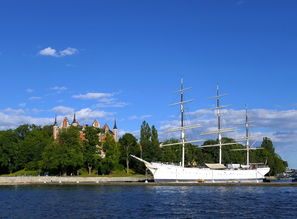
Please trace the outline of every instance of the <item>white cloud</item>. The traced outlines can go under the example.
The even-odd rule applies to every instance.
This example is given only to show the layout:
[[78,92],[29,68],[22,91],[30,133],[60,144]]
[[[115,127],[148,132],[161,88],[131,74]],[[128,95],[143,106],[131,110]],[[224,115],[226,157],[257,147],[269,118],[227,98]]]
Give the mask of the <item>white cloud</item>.
[[275,130],[286,130],[290,129],[291,130],[296,128],[297,126],[297,110],[274,110],[258,109],[256,110],[251,110],[251,116],[257,119],[254,119],[257,126],[274,129]]
[[89,108],[84,108],[76,112],[77,118],[80,118],[82,120],[92,120],[97,118],[101,118],[109,116],[114,115],[114,113],[110,112],[103,111],[93,110]]
[[124,134],[129,133],[133,135],[137,138],[141,137],[140,136],[140,130],[136,130],[132,131],[120,129],[119,132],[119,137],[122,137]]
[[1,112],[0,113],[0,130],[13,129],[19,126],[19,125],[26,124],[46,125],[54,123],[52,118],[36,118],[29,116],[21,115],[17,114],[13,115]]
[[114,102],[116,100],[114,98],[110,97],[104,97],[100,99],[100,102],[107,104],[110,104]]
[[[49,125],[53,124],[54,120],[54,115],[52,118],[42,117],[37,117],[37,118],[30,116],[24,115],[25,112],[21,109],[6,108],[6,109],[0,111],[0,130],[13,129],[23,124],[34,124],[43,126],[45,125]],[[104,120],[112,120],[115,113],[111,112],[93,110],[89,108],[84,108],[76,112],[76,117],[78,121],[82,124],[90,124],[96,119],[104,118]],[[57,117],[58,121],[62,121],[65,116],[72,120],[74,111],[72,108],[68,107],[61,106],[57,106],[51,110],[63,114]],[[34,108],[30,113],[33,113]],[[107,117],[112,116],[112,119]]]
[[127,119],[132,120],[141,120],[152,117],[152,115],[144,115],[138,116],[134,115],[132,116],[131,116]]
[[129,104],[122,102],[111,102],[109,103],[99,103],[94,105],[94,107],[99,108],[121,108],[126,106]]
[[58,56],[58,54],[56,50],[50,47],[48,47],[39,51],[39,54],[45,56],[54,56],[54,57]]
[[26,103],[21,103],[19,104],[18,105],[18,106],[23,108],[24,107],[26,106]]
[[[296,145],[297,139],[297,110],[279,110],[257,109],[251,109],[249,112],[249,117],[251,121],[254,121],[251,131],[251,135],[259,137],[258,138],[257,146],[261,143],[263,137],[267,137],[271,138],[278,151],[280,152],[288,150],[292,150],[297,151]],[[186,131],[188,138],[195,139],[201,139],[208,140],[206,139],[216,138],[216,135],[204,136],[199,134],[203,132],[215,129],[217,125],[217,121],[215,116],[212,111],[206,110],[199,110],[185,114],[189,119],[186,125],[200,124],[201,128]],[[222,118],[222,128],[228,128],[233,127],[237,129],[233,132],[223,135],[229,137],[238,138],[244,136],[244,128],[245,110],[236,110],[230,109],[228,110],[222,110],[223,115]],[[179,139],[180,135],[178,132],[174,133],[166,133],[161,131],[180,126],[179,118],[174,120],[162,121],[160,123],[160,138],[163,140],[173,137]]]
[[3,112],[11,114],[23,114],[26,112],[22,109],[16,109],[10,108],[6,108],[2,110],[4,111]]
[[74,113],[74,109],[69,107],[61,106],[57,106],[52,109],[52,110],[57,113],[59,113],[65,115],[73,114]]
[[39,109],[35,108],[31,109],[30,108],[30,112],[34,114],[36,114],[46,111],[46,110]]
[[98,102],[92,106],[95,108],[120,108],[124,107],[129,104],[123,102],[119,102],[117,98],[115,98],[115,95],[119,94],[119,92],[110,93],[94,92],[89,92],[89,93],[73,95],[72,98],[86,100],[94,100]]
[[32,96],[27,99],[32,100],[38,100],[43,99],[41,97],[37,96]]
[[109,93],[89,93],[85,94],[74,95],[71,97],[78,99],[100,99],[106,102],[107,100],[107,98],[111,97],[115,94]]
[[[77,121],[82,125],[83,124],[90,124],[96,119],[104,118],[105,122],[107,120],[113,120],[114,118],[114,114],[116,113],[110,112],[95,110],[93,110],[89,108],[84,108],[77,111],[73,111],[75,110],[69,107],[59,106],[58,107],[54,107],[52,110],[63,115],[57,116],[58,122],[62,121],[64,117],[67,117],[69,120],[71,122],[73,118],[73,115],[75,112]],[[111,117],[112,115],[112,119]]]
[[75,48],[68,47],[68,48],[61,51],[60,52],[60,56],[64,56],[71,55],[78,53],[78,50]]
[[56,86],[52,87],[49,89],[59,91],[63,91],[67,90],[67,87],[63,86]]
[[60,57],[73,55],[79,52],[78,51],[76,48],[73,48],[69,47],[63,50],[59,51],[58,51],[55,49],[50,47],[46,47],[48,48],[45,48],[39,51],[38,54],[44,56]]

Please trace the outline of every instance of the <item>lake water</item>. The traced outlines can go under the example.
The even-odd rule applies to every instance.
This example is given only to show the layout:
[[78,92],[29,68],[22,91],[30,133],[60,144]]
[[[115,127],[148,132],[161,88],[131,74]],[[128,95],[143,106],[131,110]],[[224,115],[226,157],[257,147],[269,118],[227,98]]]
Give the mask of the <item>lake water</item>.
[[297,218],[297,187],[266,187],[218,186],[220,187],[210,186],[131,186],[57,186],[36,185],[32,186],[0,186],[0,217],[3,218]]

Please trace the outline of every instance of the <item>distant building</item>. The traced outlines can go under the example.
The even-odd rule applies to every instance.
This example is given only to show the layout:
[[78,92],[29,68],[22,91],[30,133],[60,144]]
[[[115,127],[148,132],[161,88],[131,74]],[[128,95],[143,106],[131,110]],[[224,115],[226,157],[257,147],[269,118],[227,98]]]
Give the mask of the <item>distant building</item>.
[[[73,120],[71,124],[69,122],[67,117],[64,118],[60,126],[58,126],[57,119],[55,116],[55,121],[53,125],[53,136],[55,140],[57,140],[62,129],[64,129],[70,127],[70,126],[79,127],[81,128],[80,133],[80,138],[83,140],[85,140],[85,133],[82,131],[89,125],[85,124],[82,126],[77,122],[76,118],[76,114],[74,114]],[[115,119],[114,124],[113,130],[110,130],[109,126],[106,123],[101,129],[100,123],[96,120],[94,120],[94,122],[92,124],[93,127],[98,128],[98,134],[99,142],[103,143],[104,142],[107,135],[109,135],[113,136],[115,141],[118,142],[118,131]]]

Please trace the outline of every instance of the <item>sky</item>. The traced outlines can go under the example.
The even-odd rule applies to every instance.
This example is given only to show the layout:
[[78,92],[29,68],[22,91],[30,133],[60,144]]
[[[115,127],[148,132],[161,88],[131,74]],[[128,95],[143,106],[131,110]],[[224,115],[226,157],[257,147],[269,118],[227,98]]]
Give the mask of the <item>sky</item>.
[[140,124],[145,120],[158,128],[161,141],[179,134],[165,134],[164,129],[179,125],[179,107],[169,107],[170,103],[178,102],[179,96],[174,91],[179,89],[181,77],[185,86],[193,88],[185,93],[185,98],[195,100],[186,105],[186,117],[188,124],[200,124],[201,128],[187,132],[188,138],[199,139],[215,138],[215,136],[201,136],[200,133],[216,126],[215,114],[210,109],[216,101],[210,97],[215,95],[217,83],[222,93],[229,94],[222,99],[222,105],[231,105],[223,111],[223,127],[234,127],[236,131],[227,135],[235,138],[243,136],[244,104],[248,104],[249,116],[253,122],[252,135],[257,136],[254,146],[259,146],[263,137],[271,138],[277,151],[283,159],[288,161],[291,168],[297,168],[297,87],[297,2],[293,0],[157,0],[63,0],[3,0],[0,4],[0,73],[1,77],[0,96],[0,130],[10,129],[25,123],[34,123],[40,125],[52,124],[56,114],[59,124],[66,115],[71,122],[74,112],[81,124],[90,123],[96,118],[102,125],[106,123],[112,128],[115,118],[121,135],[129,131],[139,137]]

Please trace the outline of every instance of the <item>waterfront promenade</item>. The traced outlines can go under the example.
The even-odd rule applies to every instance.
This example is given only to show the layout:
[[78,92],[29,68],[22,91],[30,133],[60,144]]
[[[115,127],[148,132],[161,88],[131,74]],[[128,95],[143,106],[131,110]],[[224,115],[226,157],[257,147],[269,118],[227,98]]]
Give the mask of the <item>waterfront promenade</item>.
[[80,184],[78,183],[87,184],[107,183],[111,183],[122,182],[120,183],[129,182],[139,182],[144,181],[147,179],[144,177],[88,177],[62,176],[6,176],[4,177],[0,177],[0,185],[14,185],[35,184]]
[[[55,185],[59,184],[64,185],[96,185],[100,184],[100,185],[139,186],[200,186],[266,186],[289,187],[297,187],[297,182],[270,182],[248,183],[195,183],[165,183],[145,182],[147,178],[143,177],[75,177],[45,176],[14,176],[12,177],[0,177],[0,186],[3,185],[38,185],[42,184]],[[153,179],[147,179],[150,181]]]

